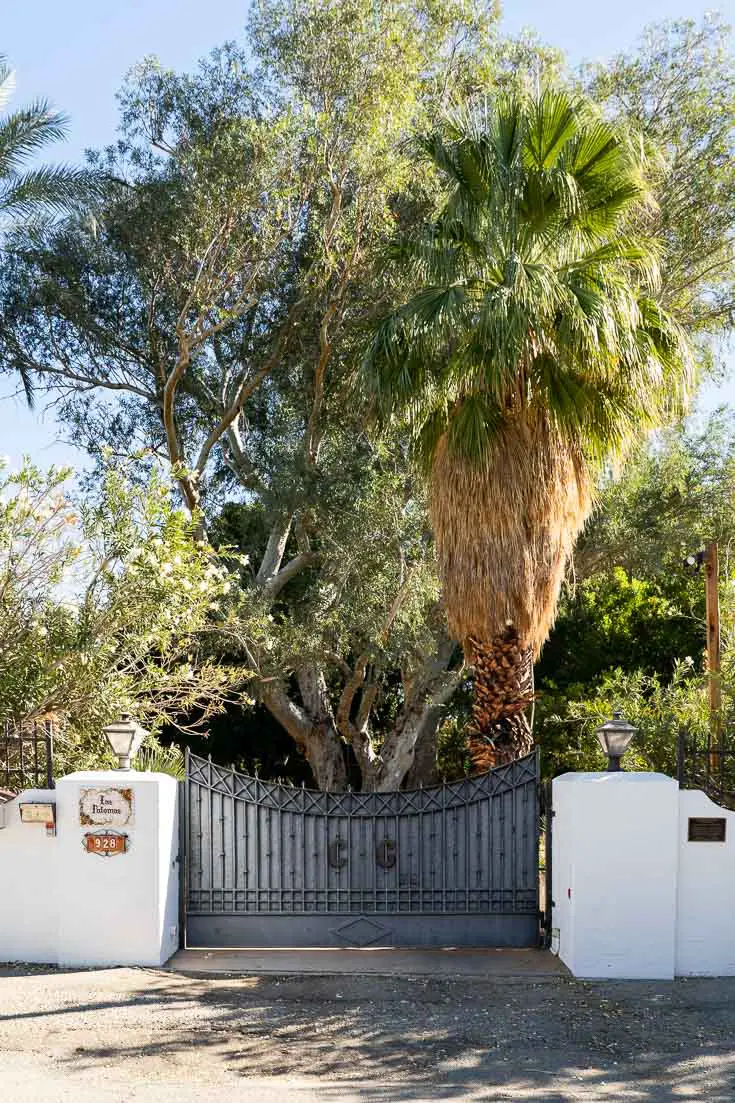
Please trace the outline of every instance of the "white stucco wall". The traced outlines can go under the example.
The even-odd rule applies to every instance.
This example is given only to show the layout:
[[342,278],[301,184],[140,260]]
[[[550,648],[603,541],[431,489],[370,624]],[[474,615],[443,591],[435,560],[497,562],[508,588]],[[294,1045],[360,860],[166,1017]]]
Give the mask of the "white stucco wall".
[[[59,886],[59,963],[63,965],[160,965],[172,954],[177,935],[165,929],[171,871],[177,852],[176,783],[173,778],[153,773],[119,772],[86,772],[69,775],[57,783],[59,860],[65,874]],[[134,822],[123,829],[130,836],[130,849],[124,856],[102,857],[84,852],[83,837],[88,828],[79,823],[79,802],[82,790],[113,784],[131,787],[135,797]]]
[[552,898],[554,902],[552,926],[559,931],[559,954],[575,976],[590,978],[666,979],[675,976],[676,884],[678,838],[678,787],[672,779],[656,773],[615,773],[570,773],[555,779],[553,786],[554,828],[553,833]]
[[[576,977],[667,979],[677,975],[735,975],[735,814],[718,807],[699,792],[680,792],[674,780],[654,773],[565,774],[553,782],[553,922],[559,954]],[[178,784],[169,776],[131,771],[80,773],[61,779],[55,791],[33,790],[0,807],[0,961],[16,960],[72,966],[161,965],[178,947]],[[125,826],[131,845],[127,854],[104,858],[85,852],[79,802],[83,789],[133,788],[135,807],[133,823]],[[47,836],[44,824],[21,823],[19,803],[56,801],[57,836]],[[689,817],[726,818],[726,842],[688,842]]]
[[[15,960],[54,963],[70,966],[159,965],[169,958],[178,946],[178,821],[177,782],[169,776],[132,771],[74,773],[58,781],[55,791],[26,793],[3,808],[0,832],[0,961]],[[84,833],[91,829],[80,822],[79,800],[83,789],[130,787],[134,794],[134,822],[124,828],[131,842],[126,854],[105,857],[84,851]],[[48,838],[43,824],[22,824],[18,810],[20,800],[56,800],[57,836]]]
[[[713,803],[700,791],[680,791],[673,780],[657,774],[623,772],[616,774],[567,774],[554,780],[553,887],[553,944],[574,975],[581,977],[653,978],[664,979],[676,976],[735,975],[735,814]],[[688,840],[690,818],[713,818],[726,820],[725,842],[697,842]]]
[[[677,898],[676,975],[735,975],[735,814],[715,804],[699,791],[682,791],[680,795],[679,840],[679,858]],[[726,818],[726,839],[725,843],[688,841],[688,822],[690,817]]]
[[57,960],[58,934],[57,882],[58,878],[57,839],[47,835],[44,823],[25,824],[20,821],[19,803],[54,801],[54,791],[30,790],[0,807],[0,960],[51,963]]

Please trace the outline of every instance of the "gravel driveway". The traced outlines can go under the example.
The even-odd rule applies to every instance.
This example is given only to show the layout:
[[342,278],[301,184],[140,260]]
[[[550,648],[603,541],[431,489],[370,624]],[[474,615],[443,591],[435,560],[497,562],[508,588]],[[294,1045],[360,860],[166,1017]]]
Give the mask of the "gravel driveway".
[[702,1099],[712,1103],[735,1100],[735,980],[583,983],[565,978],[388,978],[376,976],[191,977],[162,971],[123,969],[89,972],[66,972],[38,967],[0,967],[0,1099],[5,1103],[174,1103],[319,1101],[325,1103],[479,1100],[599,1100],[674,1101]]

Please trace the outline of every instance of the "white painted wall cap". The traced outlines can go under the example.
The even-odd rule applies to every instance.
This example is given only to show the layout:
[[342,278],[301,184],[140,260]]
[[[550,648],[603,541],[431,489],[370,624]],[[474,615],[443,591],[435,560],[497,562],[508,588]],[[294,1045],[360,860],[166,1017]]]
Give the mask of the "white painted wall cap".
[[554,784],[570,784],[579,785],[584,784],[601,785],[664,784],[677,787],[677,782],[666,774],[644,771],[607,771],[605,772],[569,772],[554,778]]
[[7,804],[16,804],[20,802],[37,802],[46,803],[55,799],[55,790],[45,789],[30,789],[22,792],[13,797]]
[[149,782],[157,782],[163,779],[177,785],[176,779],[167,774],[147,771],[132,770],[84,771],[69,774],[57,780],[57,786],[66,782],[77,782],[103,784],[113,787],[134,783]]
[[735,817],[735,812],[724,807],[713,801],[707,794],[700,790],[682,790],[680,794],[680,798],[682,806],[689,806],[687,805],[705,807],[717,816]]

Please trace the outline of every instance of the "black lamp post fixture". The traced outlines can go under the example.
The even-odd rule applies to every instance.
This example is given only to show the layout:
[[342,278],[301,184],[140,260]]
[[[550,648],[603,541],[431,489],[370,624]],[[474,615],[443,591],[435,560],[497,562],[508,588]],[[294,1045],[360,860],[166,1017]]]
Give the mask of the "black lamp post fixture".
[[131,760],[136,754],[148,732],[143,728],[128,714],[123,714],[120,720],[104,727],[103,731],[114,754],[118,757],[120,770],[131,770]]
[[637,729],[626,721],[620,711],[614,711],[612,720],[605,721],[596,731],[596,735],[603,751],[608,758],[608,771],[613,772],[621,771],[620,760],[627,750],[630,742]]

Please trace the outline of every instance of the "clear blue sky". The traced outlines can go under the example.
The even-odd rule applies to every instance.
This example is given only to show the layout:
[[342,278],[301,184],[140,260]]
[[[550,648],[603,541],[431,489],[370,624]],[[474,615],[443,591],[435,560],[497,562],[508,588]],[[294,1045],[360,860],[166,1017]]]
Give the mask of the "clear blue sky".
[[[247,0],[123,0],[117,3],[91,0],[27,0],[5,5],[0,33],[0,52],[7,54],[17,74],[16,105],[37,97],[46,97],[71,116],[70,138],[66,145],[51,152],[49,159],[80,159],[85,148],[105,145],[113,139],[117,118],[115,94],[126,71],[143,56],[156,53],[167,67],[186,68],[220,42],[240,36],[247,15]],[[505,27],[513,33],[526,26],[535,27],[543,39],[566,50],[573,65],[587,59],[601,59],[633,45],[646,23],[676,17],[700,18],[706,10],[716,8],[735,24],[735,0],[706,4],[698,0],[616,0],[606,5],[590,0],[505,0]],[[29,414],[22,400],[9,397],[11,389],[5,381],[0,384],[0,452],[16,459],[25,451],[42,463],[79,461],[77,453],[58,442],[61,434],[51,411]],[[735,386],[728,384],[721,396],[735,404]]]

